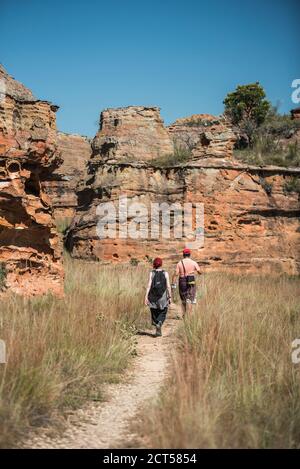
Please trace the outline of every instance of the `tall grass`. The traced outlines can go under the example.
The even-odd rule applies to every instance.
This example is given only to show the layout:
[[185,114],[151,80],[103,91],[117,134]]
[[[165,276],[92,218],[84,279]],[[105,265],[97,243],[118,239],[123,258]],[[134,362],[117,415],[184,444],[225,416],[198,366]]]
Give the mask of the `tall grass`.
[[49,296],[29,300],[13,297],[1,301],[0,316],[0,338],[6,341],[7,357],[7,364],[0,364],[0,447],[17,445],[17,439],[29,426],[45,424],[57,413],[62,413],[65,409],[77,407],[89,399],[101,400],[102,383],[116,380],[129,362],[135,351],[134,331],[148,318],[143,307],[143,300],[145,283],[142,279],[145,272],[141,267],[105,267],[95,264],[86,264],[66,259],[66,295],[62,300]]
[[174,152],[168,155],[160,156],[151,160],[151,164],[156,167],[162,168],[177,165],[182,165],[186,163],[191,159],[192,159],[192,154],[191,150],[182,146],[175,146],[174,151]]
[[291,342],[300,335],[300,284],[299,279],[230,277],[222,275],[212,275],[207,279],[205,292],[194,313],[182,326],[179,333],[179,348],[171,365],[171,376],[160,397],[159,403],[143,416],[139,430],[149,447],[180,448],[241,448],[300,447],[300,365],[293,364],[291,358]]

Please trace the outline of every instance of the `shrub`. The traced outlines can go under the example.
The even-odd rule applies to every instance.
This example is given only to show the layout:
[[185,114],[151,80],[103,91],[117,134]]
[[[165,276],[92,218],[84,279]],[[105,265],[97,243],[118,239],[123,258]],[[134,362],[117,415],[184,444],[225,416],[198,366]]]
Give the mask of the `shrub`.
[[245,85],[239,85],[236,90],[228,94],[224,100],[225,108],[225,115],[230,119],[233,124],[238,126],[246,134],[251,142],[255,129],[257,128],[264,122],[270,109],[270,102],[265,98],[267,97],[263,88],[258,82]]
[[273,108],[267,116],[265,122],[258,128],[253,131],[252,139],[244,149],[237,149],[233,152],[235,157],[247,163],[261,165],[273,164],[280,166],[300,166],[300,150],[299,145],[296,141],[292,143],[288,143],[288,139],[300,130],[300,123],[296,120],[291,120],[289,116],[285,115],[279,115]]
[[4,288],[5,287],[6,277],[6,270],[5,265],[4,263],[0,263],[0,290]]
[[299,194],[300,194],[300,181],[299,177],[293,177],[284,183],[284,191],[287,193],[295,192]]
[[166,167],[180,165],[185,163],[192,158],[192,153],[189,149],[182,146],[175,146],[174,153],[173,153],[169,155],[158,157],[152,160],[152,165],[158,167]]
[[135,267],[138,266],[139,262],[139,260],[135,258],[131,258],[130,260],[130,264]]
[[58,217],[56,220],[56,226],[58,233],[62,234],[62,235],[66,234],[67,231],[70,226],[72,221],[72,217]]

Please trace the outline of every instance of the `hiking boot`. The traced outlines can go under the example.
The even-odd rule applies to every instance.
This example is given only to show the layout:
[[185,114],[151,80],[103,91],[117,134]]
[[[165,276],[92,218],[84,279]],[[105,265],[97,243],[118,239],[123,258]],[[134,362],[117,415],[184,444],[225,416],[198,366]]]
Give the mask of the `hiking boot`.
[[161,328],[162,324],[163,323],[159,322],[156,324],[156,336],[162,336]]

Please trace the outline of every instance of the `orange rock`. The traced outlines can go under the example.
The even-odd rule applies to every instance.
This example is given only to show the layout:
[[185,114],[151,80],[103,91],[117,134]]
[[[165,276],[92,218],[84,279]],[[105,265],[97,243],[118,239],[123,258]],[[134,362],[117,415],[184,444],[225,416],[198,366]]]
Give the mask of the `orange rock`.
[[31,92],[7,74],[4,69],[0,66],[0,77],[6,85],[6,91],[0,100],[0,262],[5,271],[5,287],[1,286],[2,294],[9,291],[24,295],[31,295],[42,294],[50,292],[59,295],[63,294],[62,246],[54,225],[52,214],[52,208],[43,191],[43,183],[61,162],[56,141],[55,111],[58,108],[45,101],[39,101],[34,98]]

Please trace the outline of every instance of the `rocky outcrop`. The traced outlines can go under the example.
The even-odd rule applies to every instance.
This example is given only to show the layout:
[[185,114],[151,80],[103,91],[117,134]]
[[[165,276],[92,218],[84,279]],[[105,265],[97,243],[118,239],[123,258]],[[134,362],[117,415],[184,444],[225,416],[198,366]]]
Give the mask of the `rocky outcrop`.
[[189,150],[193,159],[206,158],[231,158],[236,137],[229,123],[224,116],[214,116],[207,114],[199,114],[177,120],[167,128],[177,148],[183,148]]
[[[78,193],[79,207],[67,237],[67,246],[75,258],[112,262],[124,262],[137,259],[144,261],[159,256],[173,262],[178,260],[182,248],[188,239],[165,239],[160,235],[153,240],[148,224],[146,228],[147,238],[119,237],[119,229],[130,226],[132,215],[123,220],[119,213],[120,196],[127,196],[128,208],[137,202],[142,202],[150,215],[151,203],[179,203],[182,207],[184,203],[204,203],[205,229],[205,238],[204,247],[193,252],[193,256],[209,271],[224,271],[240,273],[278,273],[299,274],[300,231],[299,222],[300,209],[298,192],[293,192],[293,181],[299,177],[300,170],[275,167],[262,168],[240,164],[231,159],[231,153],[233,140],[230,130],[221,151],[219,143],[219,129],[211,140],[212,146],[210,151],[193,158],[188,163],[163,168],[156,166],[151,162],[131,162],[111,160],[101,157],[101,151],[98,157],[90,162],[88,178]],[[97,224],[99,217],[98,207],[107,202],[114,203],[116,214],[116,235],[111,238],[100,239]],[[191,127],[191,135],[196,141],[194,148],[199,150],[203,143],[197,141],[200,129],[184,125],[184,132]],[[170,133],[182,137],[181,123],[177,128],[169,129]],[[226,125],[215,122],[208,126],[210,133],[214,127]],[[140,147],[140,155],[145,152]],[[228,132],[223,127],[222,132]]]
[[160,110],[156,107],[130,106],[125,108],[107,109],[102,112],[100,118],[100,129],[93,142],[93,156],[99,156],[104,160],[110,159],[130,161],[135,160],[143,161],[152,159],[173,153],[173,144],[160,116]]
[[46,101],[36,100],[30,91],[7,74],[2,66],[0,72],[1,86],[0,109],[0,260],[2,275],[2,291],[12,291],[23,295],[41,294],[50,292],[61,295],[63,291],[63,271],[61,257],[61,242],[58,236],[54,225],[50,200],[43,190],[43,183],[61,162],[57,147],[56,134],[56,121],[55,114],[57,107]]
[[57,139],[58,150],[61,152],[62,163],[43,184],[44,190],[51,199],[54,217],[58,221],[72,219],[75,214],[75,211],[78,204],[77,197],[77,190],[79,183],[85,180],[86,172],[86,166],[91,156],[91,145],[90,140],[86,137],[58,132]]
[[[123,123],[114,123],[115,113],[111,111],[109,119],[102,114],[101,130],[93,142],[94,152],[88,166],[88,174],[78,193],[78,209],[67,237],[67,245],[74,257],[83,259],[119,262],[138,260],[146,261],[157,256],[163,257],[169,261],[177,261],[182,248],[187,242],[187,237],[176,239],[172,233],[169,239],[164,239],[161,232],[153,238],[150,228],[152,203],[180,204],[182,208],[185,203],[204,204],[204,218],[205,240],[203,248],[193,251],[194,257],[209,271],[226,271],[242,273],[281,273],[300,274],[299,253],[300,249],[299,196],[293,183],[299,176],[300,170],[275,167],[262,168],[240,164],[231,158],[235,137],[225,118],[202,114],[179,120],[167,129],[177,147],[189,149],[191,157],[189,162],[162,168],[145,156],[138,161],[128,160],[129,152],[118,153],[118,144],[112,147],[112,153],[99,142],[99,137],[105,128],[105,142],[115,139],[115,127]],[[115,232],[111,238],[100,239],[97,224],[99,220],[99,208],[106,203],[112,203],[114,208],[108,218],[112,223],[114,210],[116,215]],[[146,211],[143,215],[143,231],[136,238],[120,235],[130,227],[133,216],[130,212],[137,202],[143,203]],[[149,155],[149,140],[144,141],[145,129],[131,123],[138,146],[131,155],[136,160],[139,155]],[[120,212],[120,198],[127,197],[127,216],[124,220],[124,206]]]

